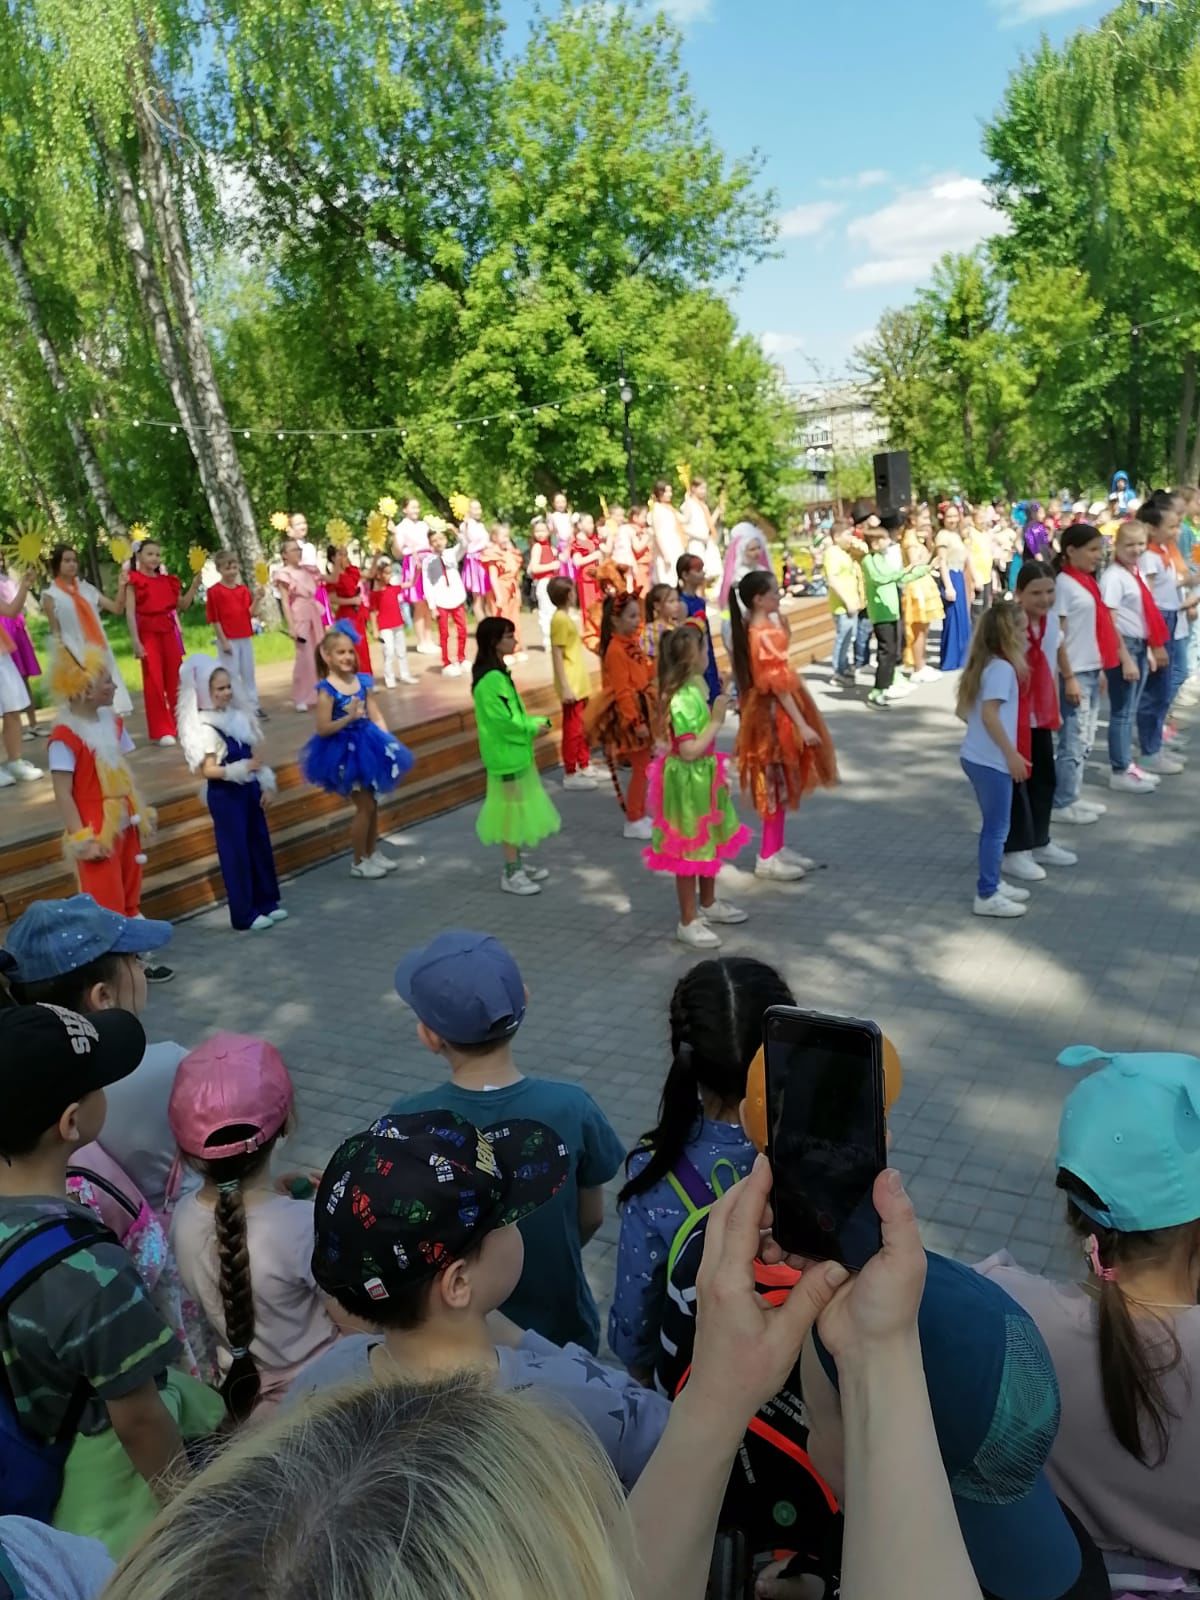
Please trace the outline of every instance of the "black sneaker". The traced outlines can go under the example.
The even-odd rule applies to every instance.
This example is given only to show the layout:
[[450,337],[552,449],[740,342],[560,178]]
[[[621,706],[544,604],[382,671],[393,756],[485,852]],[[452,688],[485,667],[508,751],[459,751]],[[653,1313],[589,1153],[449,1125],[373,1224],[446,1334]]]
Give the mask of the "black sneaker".
[[171,981],[175,975],[174,969],[164,965],[147,965],[144,969],[144,973],[147,983],[165,983]]

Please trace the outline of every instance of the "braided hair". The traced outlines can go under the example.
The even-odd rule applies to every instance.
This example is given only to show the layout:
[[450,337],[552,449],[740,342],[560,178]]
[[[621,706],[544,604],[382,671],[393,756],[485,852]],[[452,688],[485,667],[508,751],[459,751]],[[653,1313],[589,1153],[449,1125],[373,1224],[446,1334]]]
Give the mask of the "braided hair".
[[796,1003],[787,983],[775,969],[751,957],[727,957],[699,962],[676,985],[669,1007],[672,1061],[662,1092],[657,1125],[644,1136],[643,1144],[650,1146],[651,1156],[639,1172],[629,1177],[619,1196],[619,1205],[650,1189],[672,1171],[702,1121],[701,1090],[707,1090],[728,1107],[744,1099],[748,1069],[763,1040],[763,1015],[770,1006]]

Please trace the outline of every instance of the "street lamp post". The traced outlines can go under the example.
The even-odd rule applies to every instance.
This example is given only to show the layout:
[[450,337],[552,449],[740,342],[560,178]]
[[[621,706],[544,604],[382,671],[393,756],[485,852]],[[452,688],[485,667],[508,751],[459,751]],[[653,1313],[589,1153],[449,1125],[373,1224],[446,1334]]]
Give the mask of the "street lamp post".
[[823,501],[825,497],[826,483],[832,460],[832,451],[823,447],[810,447],[806,453],[806,466],[815,479],[819,500]]
[[635,472],[633,454],[633,437],[631,427],[631,408],[634,397],[634,391],[626,376],[625,370],[624,353],[622,348],[620,355],[619,395],[623,408],[623,444],[626,460],[626,471],[627,491],[629,506],[633,505],[636,500]]

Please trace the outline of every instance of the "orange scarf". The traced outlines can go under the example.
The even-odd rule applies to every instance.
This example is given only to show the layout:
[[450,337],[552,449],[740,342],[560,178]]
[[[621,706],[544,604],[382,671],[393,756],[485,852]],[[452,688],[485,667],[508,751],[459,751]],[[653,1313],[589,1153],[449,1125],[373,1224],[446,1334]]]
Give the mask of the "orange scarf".
[[96,612],[90,603],[80,592],[77,579],[68,581],[59,576],[54,579],[55,586],[72,598],[75,604],[84,638],[87,643],[104,651],[108,650],[108,641]]

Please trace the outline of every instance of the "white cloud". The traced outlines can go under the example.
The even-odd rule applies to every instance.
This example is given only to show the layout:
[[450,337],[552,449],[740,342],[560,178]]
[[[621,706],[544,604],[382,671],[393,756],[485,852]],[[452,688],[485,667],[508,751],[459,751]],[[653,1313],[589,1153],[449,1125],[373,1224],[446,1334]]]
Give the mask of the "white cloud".
[[919,282],[946,252],[967,252],[988,237],[1006,230],[1007,220],[992,207],[983,181],[953,173],[937,177],[920,187],[902,191],[889,204],[848,224],[846,231],[850,244],[864,246],[871,257],[854,268],[846,281],[850,289]]
[[792,333],[773,331],[766,331],[759,336],[759,341],[764,353],[773,359],[796,353],[804,348],[805,342],[801,336]]
[[821,179],[821,187],[828,190],[845,192],[850,191],[859,191],[881,186],[889,181],[890,175],[885,169],[865,169],[855,174],[837,178]]
[[992,0],[993,6],[1000,12],[1002,25],[1011,26],[1082,8],[1090,0]]
[[696,22],[704,20],[710,15],[714,0],[659,0],[659,9],[663,12],[679,27],[685,28]]
[[839,202],[819,201],[798,205],[783,213],[779,220],[780,233],[783,238],[813,237],[825,231],[834,218],[844,209]]

